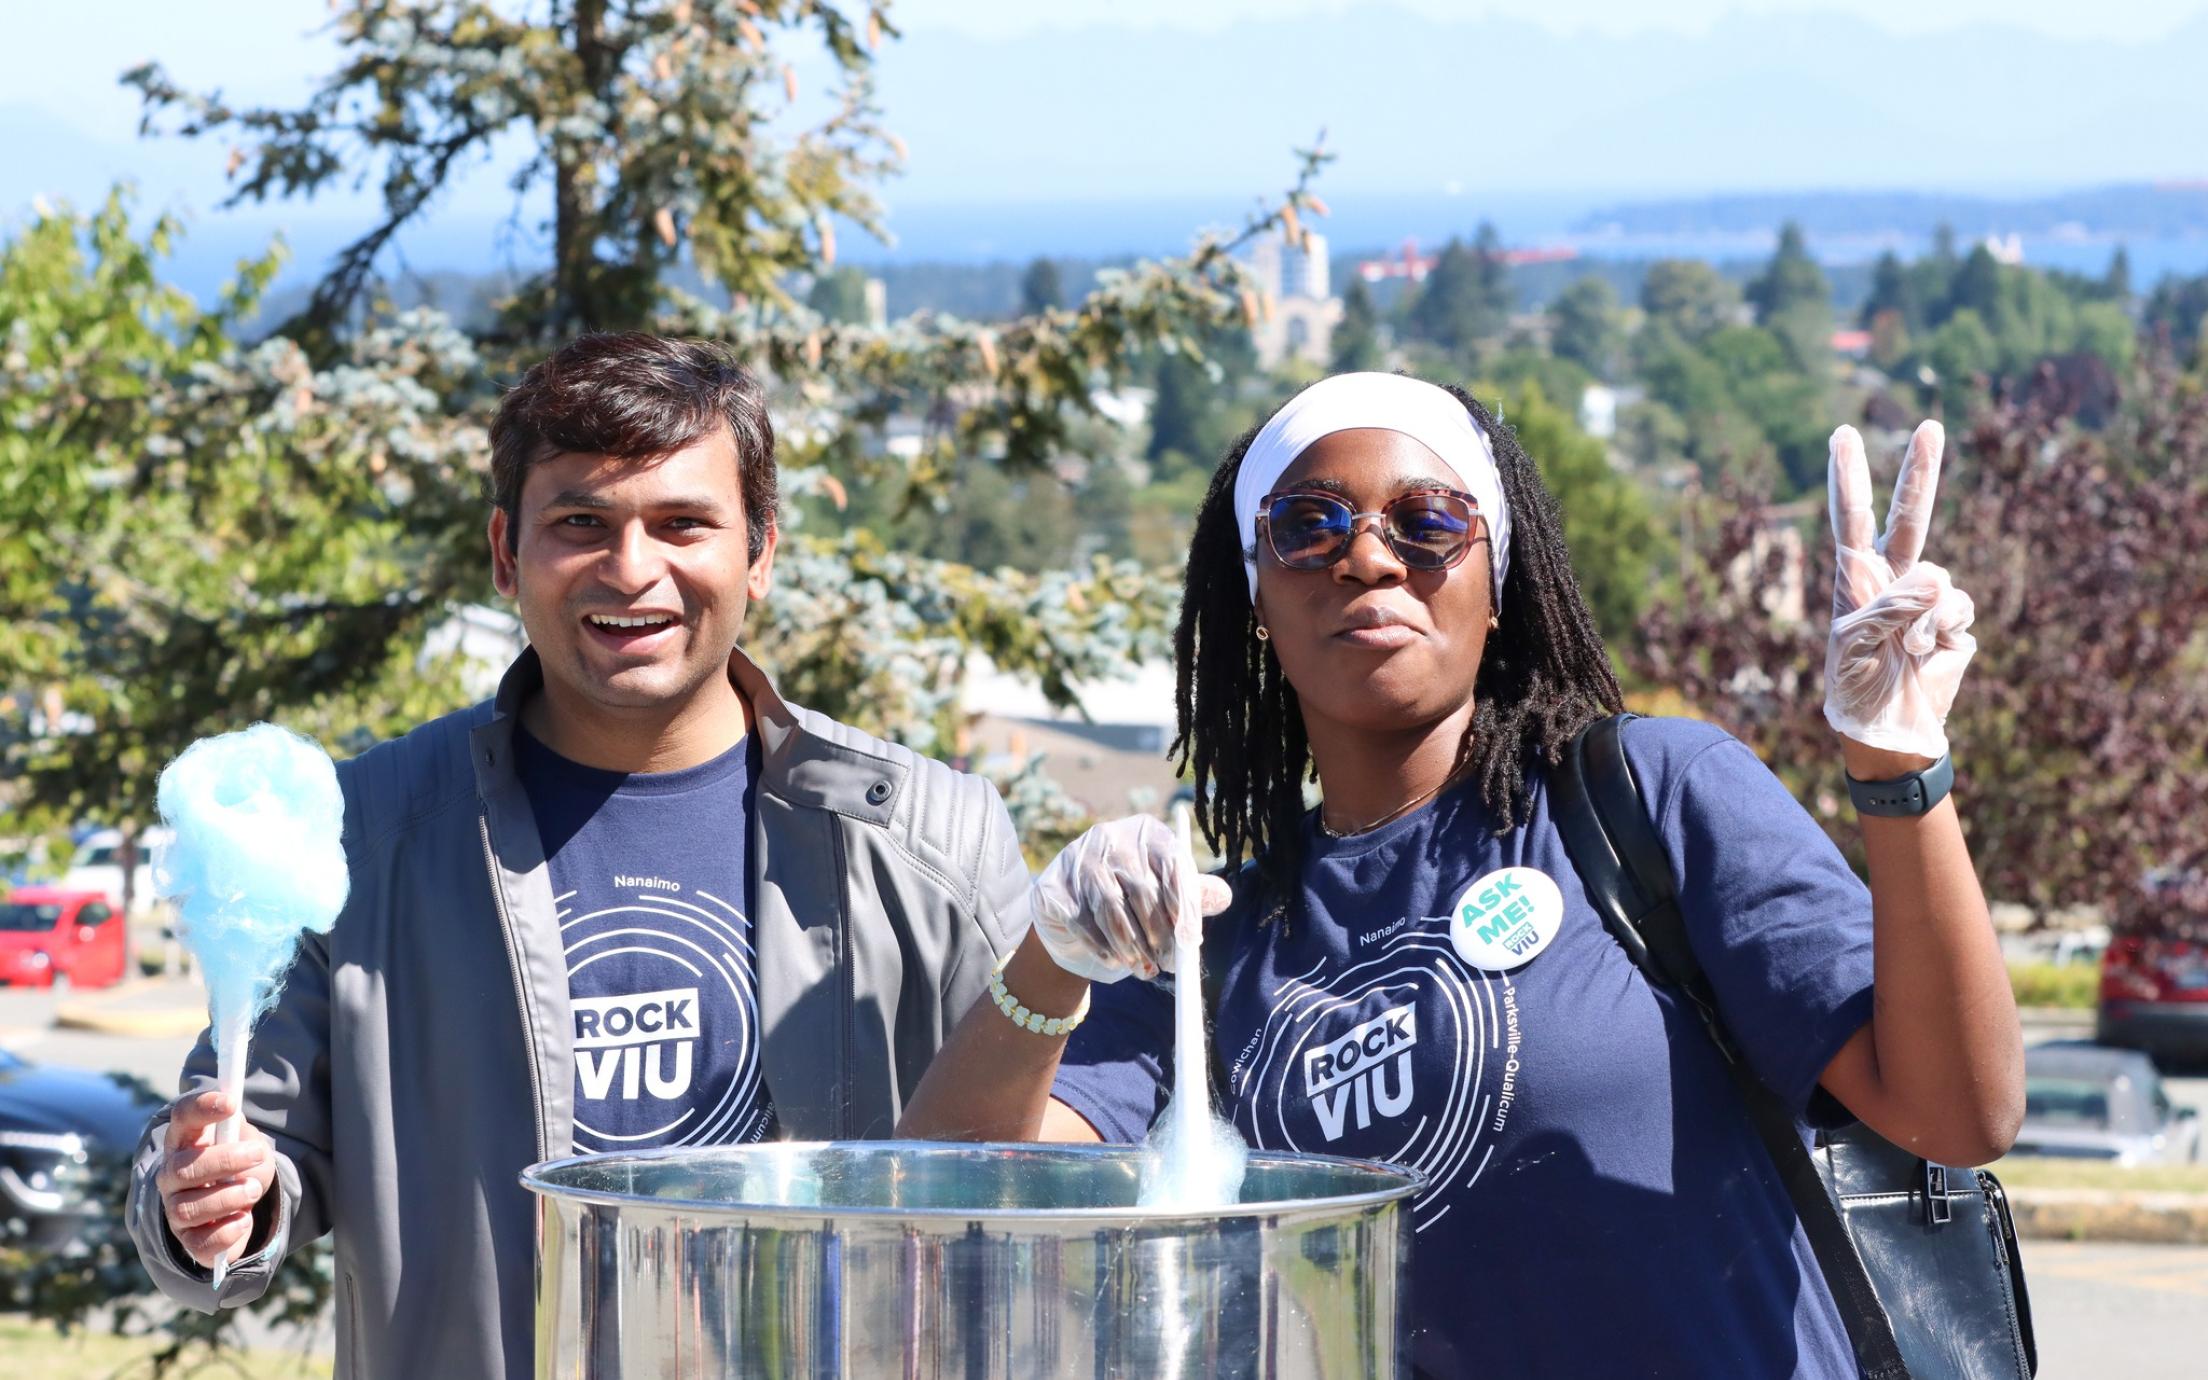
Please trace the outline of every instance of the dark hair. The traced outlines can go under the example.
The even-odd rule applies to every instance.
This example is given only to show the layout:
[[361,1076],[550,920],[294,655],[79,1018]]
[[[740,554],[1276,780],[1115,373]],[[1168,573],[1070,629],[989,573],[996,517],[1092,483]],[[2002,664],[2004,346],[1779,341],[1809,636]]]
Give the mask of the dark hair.
[[[1267,644],[1257,639],[1233,497],[1236,477],[1257,428],[1239,438],[1215,474],[1196,518],[1176,636],[1178,734],[1171,750],[1180,768],[1192,770],[1201,827],[1231,868],[1252,856],[1276,905],[1294,905],[1301,857],[1303,786],[1312,769],[1297,695]],[[1456,760],[1477,782],[1499,833],[1515,828],[1527,809],[1526,771],[1535,758],[1553,765],[1581,726],[1623,708],[1621,689],[1569,562],[1559,509],[1512,432],[1461,389],[1450,388],[1489,438],[1512,520],[1509,567],[1498,602],[1499,627],[1489,634],[1475,683],[1476,709]]]
[[491,501],[507,513],[509,549],[518,541],[519,499],[530,466],[559,454],[600,454],[620,459],[647,460],[670,454],[725,426],[735,442],[751,560],[759,558],[776,515],[777,483],[773,433],[759,380],[719,345],[703,340],[671,339],[636,331],[581,335],[533,367],[504,396],[490,430],[492,454],[489,481]]

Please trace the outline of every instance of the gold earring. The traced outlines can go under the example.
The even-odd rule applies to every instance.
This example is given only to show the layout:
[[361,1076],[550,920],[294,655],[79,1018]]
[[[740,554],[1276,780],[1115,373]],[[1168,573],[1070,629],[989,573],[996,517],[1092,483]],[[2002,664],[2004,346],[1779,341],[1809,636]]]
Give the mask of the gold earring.
[[1489,631],[1493,631],[1499,629],[1499,616],[1491,612],[1489,623]]
[[1269,641],[1270,637],[1269,631],[1264,625],[1260,624],[1256,626],[1255,633],[1256,638],[1261,642]]

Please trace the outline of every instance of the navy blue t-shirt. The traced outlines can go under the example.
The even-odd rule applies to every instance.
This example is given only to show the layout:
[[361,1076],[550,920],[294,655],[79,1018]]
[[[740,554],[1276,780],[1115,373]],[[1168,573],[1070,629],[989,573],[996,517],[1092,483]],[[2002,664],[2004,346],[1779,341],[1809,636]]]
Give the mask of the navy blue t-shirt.
[[574,1146],[584,1152],[756,1141],[774,1135],[776,1118],[762,1078],[748,849],[755,734],[712,761],[671,773],[627,774],[575,764],[517,729],[516,765],[533,808],[549,867],[568,971],[576,1068]]
[[[1777,1175],[1717,1054],[1688,1006],[1643,979],[1588,905],[1535,780],[1529,820],[1499,838],[1475,788],[1462,785],[1407,818],[1351,839],[1326,839],[1307,821],[1301,916],[1262,923],[1248,894],[1206,929],[1221,987],[1214,1034],[1231,1118],[1254,1147],[1397,1161],[1425,1172],[1430,1187],[1413,1201],[1410,1324],[1414,1363],[1428,1376],[1855,1376],[1843,1328]],[[1649,718],[1629,724],[1623,742],[1670,855],[1691,940],[1732,1030],[1756,1072],[1807,1117],[1822,1070],[1872,1012],[1871,912],[1868,893],[1811,819],[1744,745],[1706,724]],[[1165,1105],[1173,1017],[1168,989],[1129,979],[1095,991],[1093,1014],[1072,1038],[1053,1091],[1113,1141],[1139,1141]]]

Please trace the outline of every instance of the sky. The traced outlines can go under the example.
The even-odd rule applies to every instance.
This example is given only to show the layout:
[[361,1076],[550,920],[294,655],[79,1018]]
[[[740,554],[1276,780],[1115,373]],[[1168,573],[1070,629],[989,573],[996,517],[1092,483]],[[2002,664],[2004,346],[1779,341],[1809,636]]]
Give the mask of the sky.
[[[114,80],[121,70],[154,54],[185,78],[221,85],[234,96],[269,98],[304,91],[328,46],[310,33],[323,19],[317,0],[99,0],[74,4],[17,3],[6,7],[8,43],[0,58],[0,104],[35,106],[85,133],[111,133],[135,119],[135,101]],[[1507,17],[1562,32],[1702,32],[1727,13],[1850,13],[1898,34],[1923,33],[1995,21],[2061,37],[2136,40],[2158,37],[2208,10],[2208,0],[1775,0],[1414,0],[1389,0],[1397,7],[1438,18]],[[1318,11],[1339,13],[1356,7],[1348,0],[904,0],[891,8],[894,21],[910,31],[945,30],[995,37],[1103,23],[1212,31],[1241,18],[1278,18]]]
[[[1589,30],[1617,34],[1659,30],[1695,33],[1729,13],[1843,12],[1862,17],[1898,34],[1929,32],[1994,21],[2068,38],[2139,39],[2158,37],[2208,8],[2201,0],[2119,0],[2080,4],[2080,0],[1659,0],[1391,0],[1399,7],[1437,18],[1508,17],[1567,33]],[[892,9],[898,24],[914,29],[943,27],[995,37],[1102,22],[1170,28],[1216,28],[1244,17],[1276,18],[1317,10],[1339,12],[1354,8],[1350,0],[1034,0],[919,0]]]

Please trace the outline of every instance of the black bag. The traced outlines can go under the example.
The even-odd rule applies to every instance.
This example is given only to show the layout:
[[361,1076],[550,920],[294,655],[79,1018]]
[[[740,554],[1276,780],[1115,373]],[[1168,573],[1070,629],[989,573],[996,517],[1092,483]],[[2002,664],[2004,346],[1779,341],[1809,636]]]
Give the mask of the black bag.
[[1780,1098],[1755,1077],[1727,1035],[1710,990],[1689,946],[1669,864],[1619,741],[1624,723],[1635,716],[1621,715],[1587,726],[1548,781],[1552,815],[1593,907],[1648,981],[1675,989],[1691,1003],[1723,1056],[1796,1208],[1867,1380],[2026,1380],[2036,1372],[2037,1356],[2020,1256],[2004,1192],[1992,1173],[1931,1163],[1859,1126],[1816,1135],[1813,1151]]

